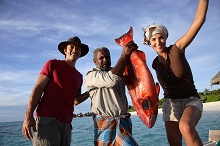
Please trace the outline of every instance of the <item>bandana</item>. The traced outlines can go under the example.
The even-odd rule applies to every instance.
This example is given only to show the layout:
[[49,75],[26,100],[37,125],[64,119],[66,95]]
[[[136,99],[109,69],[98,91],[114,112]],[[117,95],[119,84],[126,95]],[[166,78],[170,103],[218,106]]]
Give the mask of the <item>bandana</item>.
[[168,32],[165,26],[163,26],[158,24],[154,24],[147,27],[147,28],[143,30],[144,32],[144,44],[149,45],[150,45],[150,38],[154,35],[159,33],[164,35],[167,40],[168,36]]

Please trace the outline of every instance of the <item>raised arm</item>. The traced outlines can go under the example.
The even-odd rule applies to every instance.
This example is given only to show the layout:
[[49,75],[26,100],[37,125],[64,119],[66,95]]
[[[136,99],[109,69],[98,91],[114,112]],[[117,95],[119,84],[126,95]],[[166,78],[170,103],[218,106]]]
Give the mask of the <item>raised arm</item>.
[[136,44],[132,41],[130,42],[124,46],[123,45],[123,50],[121,55],[116,65],[111,70],[112,73],[117,75],[121,77],[123,76],[123,73],[125,69],[127,62],[132,52],[132,50],[136,50],[138,48],[137,44]]
[[176,46],[182,50],[186,50],[185,49],[193,40],[197,34],[204,23],[206,18],[206,15],[208,7],[209,0],[199,0],[199,1],[195,17],[193,22],[187,32],[178,40],[177,39]]

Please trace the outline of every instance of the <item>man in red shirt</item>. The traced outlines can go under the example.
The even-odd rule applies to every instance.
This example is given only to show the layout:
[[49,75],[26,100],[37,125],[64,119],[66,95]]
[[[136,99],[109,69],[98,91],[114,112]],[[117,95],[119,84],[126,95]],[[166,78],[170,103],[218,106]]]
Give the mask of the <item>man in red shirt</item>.
[[[76,61],[81,57],[85,56],[89,50],[88,46],[82,43],[78,37],[73,37],[59,44],[58,48],[61,53],[65,55],[65,60],[59,60],[55,59],[47,61],[41,71],[39,75],[33,90],[30,96],[27,109],[25,113],[24,122],[22,128],[22,134],[28,139],[33,139],[33,145],[50,145],[69,146],[71,142],[71,132],[72,128],[71,124],[73,115],[74,106],[86,100],[90,95],[86,92],[81,95],[81,88],[83,81],[83,77],[81,73],[75,68]],[[33,114],[36,108],[36,121],[34,118]],[[32,136],[31,128],[33,128],[34,136]]]

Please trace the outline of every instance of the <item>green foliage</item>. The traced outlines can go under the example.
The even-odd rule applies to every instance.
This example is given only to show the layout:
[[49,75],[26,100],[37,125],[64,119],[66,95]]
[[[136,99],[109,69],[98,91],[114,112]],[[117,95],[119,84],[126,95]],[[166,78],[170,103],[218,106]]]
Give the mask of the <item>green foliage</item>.
[[209,95],[200,95],[201,97],[201,99],[203,99],[204,104],[206,102],[211,102],[220,101],[220,95],[216,95],[213,94]]
[[215,90],[211,91],[207,90],[209,89],[204,89],[204,92],[198,92],[201,97],[201,98],[205,104],[205,102],[211,102],[220,101],[220,89]]
[[218,96],[219,94],[220,96],[220,89],[209,91],[209,89],[204,89],[204,91],[202,92],[198,92],[200,96],[214,95]]
[[163,97],[160,101],[159,99],[159,103],[158,107],[161,108],[162,108],[162,105],[164,101],[164,99]]
[[129,105],[128,108],[128,112],[132,112],[136,110],[135,109],[133,106]]

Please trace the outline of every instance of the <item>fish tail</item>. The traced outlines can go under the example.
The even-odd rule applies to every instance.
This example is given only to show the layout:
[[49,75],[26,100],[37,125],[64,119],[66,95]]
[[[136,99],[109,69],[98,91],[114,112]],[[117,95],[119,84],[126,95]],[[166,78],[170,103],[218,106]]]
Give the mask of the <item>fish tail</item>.
[[125,45],[132,40],[133,40],[133,27],[131,26],[128,32],[124,34],[120,37],[115,39],[115,41],[118,45],[123,46]]

